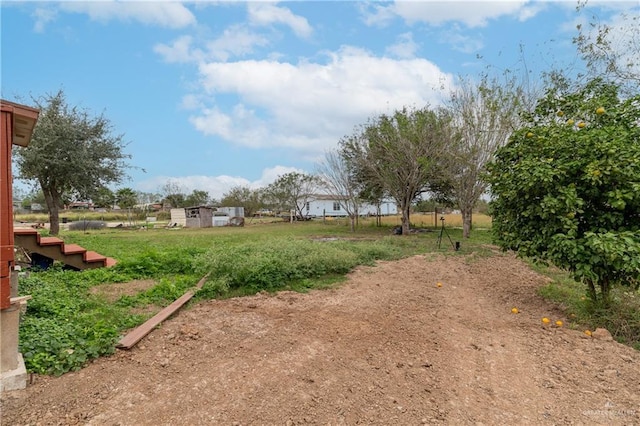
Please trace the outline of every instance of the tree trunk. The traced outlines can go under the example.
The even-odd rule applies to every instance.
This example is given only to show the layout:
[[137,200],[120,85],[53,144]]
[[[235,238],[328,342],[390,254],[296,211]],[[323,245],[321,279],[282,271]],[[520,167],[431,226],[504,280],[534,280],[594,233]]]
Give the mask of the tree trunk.
[[465,208],[461,208],[462,219],[463,225],[463,238],[469,238],[472,226],[472,208],[464,207]]
[[595,286],[593,281],[592,280],[588,280],[587,282],[588,286],[588,290],[590,298],[591,298],[592,302],[597,302],[597,294]]
[[59,208],[60,202],[59,198],[56,193],[52,189],[42,187],[45,198],[46,203],[49,211],[49,218],[50,226],[49,231],[50,235],[59,235]]
[[604,306],[607,307],[610,305],[610,284],[609,280],[605,279],[604,279],[598,284],[600,284],[601,292],[601,299]]
[[410,231],[410,203],[406,203],[406,204],[402,206],[402,235],[409,235]]
[[357,216],[352,214],[350,217],[350,230],[351,232],[355,232],[355,224]]

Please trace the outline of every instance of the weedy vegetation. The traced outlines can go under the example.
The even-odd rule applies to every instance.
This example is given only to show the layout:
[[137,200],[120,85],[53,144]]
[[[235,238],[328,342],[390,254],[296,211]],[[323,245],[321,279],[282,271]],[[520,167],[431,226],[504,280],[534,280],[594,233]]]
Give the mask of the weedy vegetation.
[[[113,352],[117,341],[126,331],[138,325],[183,294],[210,271],[208,279],[193,301],[230,297],[283,290],[306,291],[338,285],[350,271],[359,265],[372,265],[378,260],[393,260],[416,254],[430,252],[452,252],[451,245],[444,244],[437,249],[437,230],[403,237],[393,236],[390,226],[375,227],[365,224],[354,234],[340,220],[323,222],[315,221],[295,224],[277,223],[235,228],[181,229],[118,229],[110,228],[63,232],[61,236],[69,243],[75,243],[119,260],[115,267],[78,272],[66,270],[59,264],[45,271],[32,270],[20,278],[20,294],[33,296],[22,319],[20,331],[20,345],[28,370],[36,373],[58,375],[81,368],[87,361]],[[112,285],[142,279],[156,282],[151,288],[109,300],[102,291]],[[478,232],[476,238],[465,242],[463,249],[453,255],[468,254],[488,241],[488,232]],[[460,230],[450,229],[451,236],[460,240]]]
[[[350,232],[346,221],[335,220],[294,223],[275,223],[233,228],[183,229],[119,229],[109,228],[86,231],[64,231],[61,236],[69,243],[76,243],[118,260],[117,266],[79,272],[66,270],[59,264],[45,271],[31,270],[19,278],[20,295],[32,295],[20,327],[20,348],[29,372],[57,375],[82,368],[88,361],[114,352],[116,341],[130,329],[140,324],[189,290],[208,272],[208,279],[190,303],[216,298],[226,298],[280,290],[307,291],[340,285],[350,271],[360,265],[371,265],[380,260],[395,260],[418,254],[462,256],[469,261],[495,254],[490,232],[476,228],[470,239],[463,240],[461,228],[448,227],[447,232],[453,241],[462,241],[461,251],[454,251],[446,234],[438,247],[439,228],[432,227],[408,236],[393,236],[391,230],[395,223],[379,227],[363,222],[356,233]],[[607,309],[593,305],[585,296],[585,289],[560,270],[531,265],[553,278],[554,282],[541,289],[541,294],[563,306],[576,322],[594,327],[605,326],[619,340],[637,347],[640,340],[640,304],[637,292],[614,293],[613,302]],[[110,286],[148,279],[152,285],[145,289],[126,292],[114,298],[106,296]]]

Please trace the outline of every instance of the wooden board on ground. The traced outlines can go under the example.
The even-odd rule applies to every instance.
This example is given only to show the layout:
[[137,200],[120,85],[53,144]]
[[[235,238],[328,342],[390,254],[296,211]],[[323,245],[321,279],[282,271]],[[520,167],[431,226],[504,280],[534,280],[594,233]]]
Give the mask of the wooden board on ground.
[[158,325],[174,313],[194,296],[195,292],[201,288],[205,282],[208,275],[207,273],[196,285],[196,290],[190,290],[178,299],[141,325],[133,330],[125,336],[117,343],[116,347],[120,349],[130,349],[149,333]]

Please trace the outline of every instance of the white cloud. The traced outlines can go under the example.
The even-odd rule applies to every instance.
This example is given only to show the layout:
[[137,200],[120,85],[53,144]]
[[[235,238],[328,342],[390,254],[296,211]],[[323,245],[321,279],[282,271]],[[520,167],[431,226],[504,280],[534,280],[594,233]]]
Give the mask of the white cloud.
[[[367,118],[405,106],[437,105],[441,100],[441,86],[448,88],[453,79],[428,60],[419,58],[399,60],[375,56],[363,50],[345,46],[340,51],[327,53],[327,63],[304,61],[295,64],[266,60],[241,61],[228,63],[214,62],[200,65],[202,93],[197,99],[209,106],[193,116],[190,120],[198,130],[208,135],[216,135],[232,143],[254,148],[273,147],[286,147],[297,151],[301,157],[312,159],[336,144],[342,136],[352,133],[354,126],[365,123]],[[224,106],[215,96],[233,94],[239,99],[233,106]]]
[[242,25],[234,25],[224,30],[225,31],[218,37],[204,43],[205,49],[198,48],[194,46],[194,39],[190,36],[181,36],[177,38],[169,44],[158,43],[154,47],[154,51],[163,57],[166,62],[173,63],[201,62],[207,60],[226,61],[233,57],[239,57],[244,56],[253,52],[255,46],[265,46],[269,44],[269,40],[263,36],[251,31],[246,27]]
[[170,45],[159,43],[154,46],[153,51],[162,56],[165,61],[169,63],[186,63],[201,60],[204,56],[203,52],[200,49],[192,48],[192,36],[181,36],[173,41]]
[[202,103],[197,95],[193,94],[188,94],[183,97],[180,106],[180,108],[187,110],[192,110],[205,107]]
[[387,6],[375,5],[365,8],[361,8],[365,22],[369,25],[383,25],[391,21],[395,15],[410,23],[423,22],[433,25],[441,25],[448,22],[458,22],[470,27],[479,27],[487,25],[488,21],[503,16],[516,16],[521,20],[531,18],[540,11],[542,7],[528,5],[529,0],[495,1],[452,1],[443,0],[439,1],[398,1]]
[[226,29],[220,37],[207,43],[209,57],[218,60],[226,61],[232,56],[242,56],[253,52],[254,46],[265,46],[269,44],[269,40],[263,36],[253,32],[241,25],[235,25]]
[[49,7],[47,8],[39,7],[34,10],[32,15],[35,20],[34,27],[34,31],[40,33],[44,32],[46,25],[50,22],[55,20],[57,16],[57,12]]
[[465,53],[472,53],[481,50],[484,46],[481,34],[479,34],[472,36],[464,35],[459,25],[455,24],[450,29],[444,30],[439,35],[440,42],[451,45],[453,49]]
[[82,13],[86,14],[93,20],[103,22],[107,22],[111,20],[130,21],[136,21],[148,25],[156,25],[171,28],[181,28],[196,24],[196,18],[190,10],[179,2],[117,1],[66,1],[60,3],[60,9],[65,12]]
[[262,173],[261,178],[253,182],[249,185],[253,188],[258,188],[265,187],[272,183],[280,177],[288,173],[296,172],[301,173],[308,173],[308,172],[298,168],[279,165],[273,167],[264,169]]
[[546,9],[549,3],[543,2],[537,2],[532,4],[528,4],[522,7],[518,12],[518,17],[519,21],[523,22],[533,18],[539,13]]
[[249,17],[249,21],[254,25],[267,26],[278,23],[290,27],[293,32],[300,37],[307,38],[312,34],[313,30],[306,18],[293,14],[289,8],[276,6],[275,4],[258,2],[251,2],[247,4]]
[[368,26],[376,26],[383,27],[389,24],[394,19],[397,17],[393,7],[377,4],[373,2],[358,2],[357,4],[364,23]]
[[292,172],[305,172],[302,170],[292,167],[278,165],[273,167],[264,169],[261,176],[258,180],[252,181],[242,177],[225,175],[213,176],[200,175],[190,176],[158,176],[138,182],[135,189],[145,192],[158,193],[162,193],[162,187],[170,181],[182,189],[188,194],[195,190],[200,190],[207,191],[211,197],[219,200],[227,192],[232,188],[238,186],[248,186],[253,189],[265,187],[276,180],[280,176]]
[[394,57],[406,59],[415,57],[416,53],[420,46],[414,41],[411,32],[408,33],[400,34],[397,39],[396,43],[386,48],[386,52]]

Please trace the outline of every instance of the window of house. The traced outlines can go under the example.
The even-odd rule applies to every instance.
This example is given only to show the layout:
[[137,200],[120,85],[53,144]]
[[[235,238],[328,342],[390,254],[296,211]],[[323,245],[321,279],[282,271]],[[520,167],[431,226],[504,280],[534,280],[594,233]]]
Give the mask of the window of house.
[[333,210],[335,211],[339,211],[341,210],[340,205],[340,203],[338,202],[333,202]]

